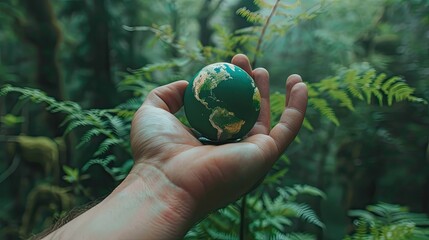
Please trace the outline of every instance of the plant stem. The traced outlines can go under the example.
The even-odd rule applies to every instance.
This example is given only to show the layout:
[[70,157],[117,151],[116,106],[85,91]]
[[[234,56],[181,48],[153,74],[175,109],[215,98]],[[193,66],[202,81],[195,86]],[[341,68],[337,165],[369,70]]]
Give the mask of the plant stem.
[[261,34],[259,37],[257,44],[254,58],[252,62],[252,67],[255,67],[257,58],[261,47],[262,45],[263,39],[264,37],[269,24],[280,2],[280,0],[277,0],[272,9],[270,14],[265,23],[262,29]]
[[240,212],[240,229],[239,238],[240,240],[244,240],[245,239],[245,235],[246,223],[245,218],[246,202],[247,194],[245,194],[242,198]]

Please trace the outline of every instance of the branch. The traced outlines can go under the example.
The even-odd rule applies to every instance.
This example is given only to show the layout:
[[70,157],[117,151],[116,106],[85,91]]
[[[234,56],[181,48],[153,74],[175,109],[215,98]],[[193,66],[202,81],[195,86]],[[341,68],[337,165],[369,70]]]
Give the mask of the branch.
[[251,65],[253,66],[251,67],[255,67],[256,62],[262,43],[263,39],[269,24],[280,2],[280,0],[276,0],[276,2],[272,9],[272,10],[263,27],[261,33],[260,37],[259,37],[256,49],[254,58]]

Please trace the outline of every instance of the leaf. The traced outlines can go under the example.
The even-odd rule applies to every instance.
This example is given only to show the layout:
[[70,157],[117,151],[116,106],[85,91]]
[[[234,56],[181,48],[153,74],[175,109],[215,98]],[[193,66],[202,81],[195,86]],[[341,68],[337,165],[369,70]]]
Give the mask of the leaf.
[[83,146],[84,144],[88,143],[91,139],[95,137],[103,134],[106,135],[110,132],[107,130],[95,128],[93,128],[89,130],[81,137],[81,140],[77,146],[75,147],[79,148]]
[[308,101],[310,106],[314,107],[317,110],[321,113],[321,115],[325,117],[332,122],[337,126],[341,125],[340,124],[338,119],[335,114],[333,109],[331,108],[326,100],[321,98],[310,98]]
[[379,203],[377,204],[367,206],[366,210],[353,210],[348,213],[352,217],[359,218],[355,221],[356,233],[353,235],[354,239],[374,239],[372,238],[381,239],[429,239],[429,219],[425,214],[410,213],[407,208],[403,206],[385,203]]
[[271,185],[280,183],[281,178],[284,177],[288,170],[289,169],[282,169],[272,174],[268,175],[264,180],[263,184],[267,185]]
[[65,128],[64,135],[65,135],[69,134],[71,131],[78,127],[87,126],[91,126],[92,124],[91,122],[83,121],[79,119],[80,120],[75,120],[68,124],[66,130]]
[[338,100],[340,102],[340,106],[343,106],[348,108],[349,110],[354,111],[354,108],[353,103],[351,99],[347,94],[345,91],[339,90],[331,90],[330,92],[329,90],[329,94],[334,100]]
[[248,22],[253,23],[258,23],[262,24],[265,22],[265,18],[259,14],[254,12],[252,12],[248,9],[246,7],[242,7],[237,10],[236,14],[246,19]]
[[308,195],[312,196],[321,197],[325,200],[327,198],[325,193],[319,189],[315,187],[309,185],[305,185],[297,184],[291,187],[278,188],[277,190],[281,196],[290,201],[294,201],[298,195]]
[[102,166],[106,171],[110,172],[110,168],[108,168],[108,164],[115,161],[116,159],[117,158],[113,155],[109,155],[104,158],[98,158],[92,159],[85,164],[82,168],[82,171],[87,171],[91,166],[96,164]]
[[300,204],[292,202],[290,202],[286,204],[288,208],[289,212],[289,216],[293,216],[298,217],[298,218],[313,224],[323,229],[325,226],[318,218],[314,211],[307,205],[302,203]]
[[68,166],[64,165],[62,167],[65,174],[65,176],[63,176],[63,179],[68,182],[71,183],[77,182],[79,179],[79,170],[76,168],[72,168]]
[[101,143],[97,150],[94,154],[94,156],[99,156],[108,151],[112,146],[122,144],[124,140],[123,139],[113,138],[107,138]]

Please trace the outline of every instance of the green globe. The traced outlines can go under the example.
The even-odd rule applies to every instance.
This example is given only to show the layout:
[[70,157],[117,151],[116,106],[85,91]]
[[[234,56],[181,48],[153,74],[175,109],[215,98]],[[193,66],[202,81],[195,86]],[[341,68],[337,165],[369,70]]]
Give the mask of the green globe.
[[189,124],[205,138],[216,143],[222,143],[243,138],[252,128],[256,122],[259,115],[261,98],[260,93],[251,76],[238,66],[228,63],[221,62],[208,65],[200,70],[190,82],[184,94],[184,109]]

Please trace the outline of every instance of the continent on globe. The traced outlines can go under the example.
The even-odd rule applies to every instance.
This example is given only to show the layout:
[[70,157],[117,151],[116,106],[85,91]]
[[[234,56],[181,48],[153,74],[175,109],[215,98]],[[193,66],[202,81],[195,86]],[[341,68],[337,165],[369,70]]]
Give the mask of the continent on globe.
[[238,66],[228,63],[221,62],[208,65],[200,70],[190,82],[185,92],[184,101],[184,107],[186,116],[190,125],[204,137],[215,143],[221,143],[241,139],[252,129],[259,115],[261,96],[251,76]]

